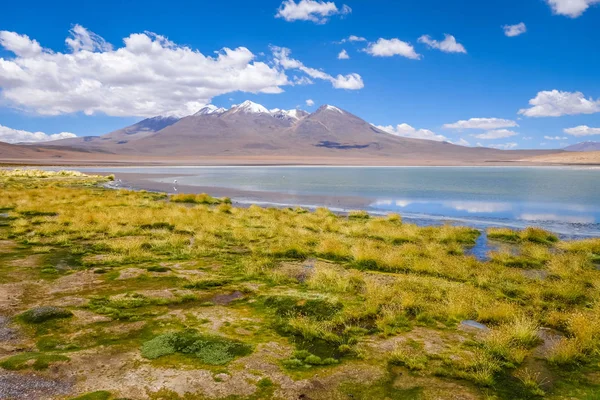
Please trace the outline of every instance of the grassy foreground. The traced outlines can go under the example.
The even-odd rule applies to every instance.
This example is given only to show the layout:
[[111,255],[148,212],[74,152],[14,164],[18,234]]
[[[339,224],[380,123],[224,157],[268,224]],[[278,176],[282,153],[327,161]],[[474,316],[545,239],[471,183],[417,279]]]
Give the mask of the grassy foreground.
[[[553,234],[532,227],[522,232],[493,228],[486,234],[499,245],[485,262],[467,254],[481,233],[470,228],[450,226],[424,227],[403,223],[398,214],[376,219],[361,211],[340,217],[326,210],[234,208],[228,199],[183,195],[171,198],[163,194],[104,189],[99,185],[110,179],[79,174],[0,170],[0,377],[24,383],[2,388],[12,398],[103,399],[271,399],[600,399],[600,239],[560,242]],[[37,396],[27,392],[28,385],[37,388]]]

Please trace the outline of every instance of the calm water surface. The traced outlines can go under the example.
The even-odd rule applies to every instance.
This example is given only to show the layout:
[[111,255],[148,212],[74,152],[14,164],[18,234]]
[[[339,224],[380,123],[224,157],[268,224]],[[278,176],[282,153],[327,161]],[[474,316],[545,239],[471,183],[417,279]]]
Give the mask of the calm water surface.
[[295,195],[311,195],[314,204],[299,204],[305,206],[331,205],[331,202],[319,204],[319,198],[339,198],[338,209],[345,210],[344,198],[352,196],[365,199],[364,208],[375,213],[398,212],[406,218],[428,223],[449,219],[475,226],[504,226],[521,227],[531,225],[542,226],[567,236],[600,236],[600,169],[589,168],[517,167],[284,167],[170,167],[108,168],[80,168],[81,171],[94,172],[134,173],[147,174],[170,174],[169,178],[151,178],[156,181],[171,182],[176,178],[179,185],[226,188],[240,190],[236,200],[249,202],[256,200],[243,192],[262,192]]

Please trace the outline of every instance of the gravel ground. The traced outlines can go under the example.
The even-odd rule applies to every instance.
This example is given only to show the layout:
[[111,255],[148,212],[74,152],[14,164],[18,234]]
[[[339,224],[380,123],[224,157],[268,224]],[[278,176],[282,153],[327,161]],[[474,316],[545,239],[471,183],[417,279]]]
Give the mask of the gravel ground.
[[0,342],[11,342],[17,340],[19,335],[17,330],[9,326],[10,321],[9,318],[0,315]]
[[0,368],[0,400],[48,400],[60,395],[67,395],[71,390],[72,384],[69,382],[50,379],[31,373],[20,373],[2,370]]

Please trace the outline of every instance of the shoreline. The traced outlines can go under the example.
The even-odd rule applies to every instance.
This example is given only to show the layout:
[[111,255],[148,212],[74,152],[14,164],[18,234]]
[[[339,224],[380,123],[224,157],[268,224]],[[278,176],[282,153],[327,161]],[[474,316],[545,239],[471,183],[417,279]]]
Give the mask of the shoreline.
[[[376,200],[365,196],[297,194],[272,191],[260,191],[204,185],[202,186],[178,184],[175,192],[172,183],[158,182],[153,179],[176,177],[189,174],[155,174],[133,173],[116,173],[116,178],[120,180],[124,189],[153,191],[170,194],[177,193],[191,193],[195,194],[206,193],[214,197],[229,197],[237,207],[247,207],[254,204],[264,207],[286,208],[291,207],[299,207],[314,210],[320,207],[324,207],[337,214],[345,215],[354,210],[363,210],[374,216],[384,216],[391,213],[399,213],[405,221],[422,226],[446,224],[468,226],[484,231],[490,227],[506,227],[514,229],[523,229],[529,226],[541,226],[554,232],[562,238],[583,238],[600,237],[600,232],[575,232],[576,225],[563,227],[543,221],[539,222],[515,219],[507,219],[479,216],[455,216],[417,212],[390,210],[378,210],[372,206]],[[100,175],[109,175],[113,172],[95,172]],[[112,188],[118,189],[120,187],[111,185]]]

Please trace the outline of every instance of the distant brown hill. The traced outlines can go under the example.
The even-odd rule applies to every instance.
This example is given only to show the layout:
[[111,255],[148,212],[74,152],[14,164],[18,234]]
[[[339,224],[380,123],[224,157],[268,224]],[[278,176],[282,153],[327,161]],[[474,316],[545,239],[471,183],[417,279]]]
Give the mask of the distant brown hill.
[[122,160],[126,162],[143,161],[170,164],[202,164],[226,163],[242,164],[279,163],[272,160],[281,160],[302,164],[318,163],[323,164],[416,165],[448,165],[502,163],[534,156],[556,153],[560,151],[504,151],[487,148],[473,148],[460,146],[445,142],[400,137],[384,132],[355,115],[331,105],[324,105],[311,114],[301,110],[269,110],[258,104],[247,101],[228,110],[207,106],[195,114],[180,119],[173,117],[154,117],[103,136],[60,140],[34,146],[41,149],[67,151],[68,149],[87,152],[89,160]]

